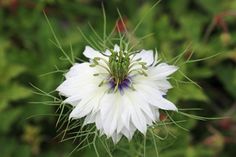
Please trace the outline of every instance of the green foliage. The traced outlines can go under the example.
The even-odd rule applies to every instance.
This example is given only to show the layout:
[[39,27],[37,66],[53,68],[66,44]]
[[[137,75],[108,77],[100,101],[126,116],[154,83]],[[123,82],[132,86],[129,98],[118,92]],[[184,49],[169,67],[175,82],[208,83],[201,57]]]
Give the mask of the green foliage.
[[236,98],[236,91],[235,93],[236,85],[236,69],[234,65],[227,65],[223,66],[219,66],[216,70],[216,74],[220,80],[223,84],[225,88],[230,94]]
[[[207,156],[222,156],[229,157],[235,155],[235,141],[226,140],[236,138],[234,129],[236,124],[235,114],[236,86],[236,33],[234,29],[236,24],[235,14],[236,2],[229,0],[193,0],[161,1],[151,12],[150,9],[156,1],[131,1],[112,0],[104,2],[107,19],[107,32],[112,31],[119,16],[116,10],[118,7],[124,20],[133,43],[147,34],[153,33],[137,44],[137,48],[157,48],[160,57],[164,60],[180,67],[180,72],[176,73],[174,77],[170,79],[174,88],[168,93],[168,98],[176,103],[181,112],[208,117],[231,116],[230,122],[212,121],[200,122],[194,119],[190,119],[180,114],[169,113],[163,121],[163,125],[157,126],[152,131],[156,131],[160,137],[153,141],[152,132],[148,133],[145,142],[139,133],[132,143],[123,138],[118,147],[106,142],[111,149],[111,153],[115,156],[147,156],[153,157],[158,155],[162,157],[180,156],[190,157]],[[28,157],[32,156],[47,157],[67,156],[78,145],[79,141],[71,141],[59,143],[61,139],[61,134],[57,137],[56,123],[58,114],[57,107],[52,100],[33,93],[32,84],[51,94],[62,80],[62,75],[71,66],[55,41],[43,13],[45,11],[64,51],[71,57],[71,51],[73,51],[75,61],[80,62],[79,58],[83,58],[82,53],[84,46],[88,44],[77,29],[78,25],[88,38],[95,36],[88,24],[89,21],[100,36],[103,32],[103,21],[101,2],[89,0],[77,1],[56,0],[34,1],[27,0],[21,1],[2,0],[0,4],[0,115],[1,122],[0,129],[0,151],[2,157]],[[93,145],[81,151],[74,151],[71,156],[96,156]],[[96,140],[100,156],[109,156],[109,152],[105,150],[103,141]],[[141,18],[143,21],[135,33],[131,33]],[[188,132],[184,131],[181,127],[187,128]],[[171,118],[175,119],[176,123],[172,122]],[[189,109],[182,111],[183,107]],[[203,108],[199,111],[193,109]]]
[[[26,68],[23,66],[9,62],[6,56],[6,52],[10,46],[8,42],[1,39],[0,56],[1,56],[0,61],[0,79],[1,77],[0,84],[0,117],[1,121],[0,130],[0,134],[3,136],[0,136],[1,140],[0,147],[1,145],[1,155],[4,156],[23,156],[27,157],[30,156],[30,150],[27,145],[23,146],[19,146],[14,142],[17,142],[13,139],[5,138],[3,137],[8,134],[14,126],[21,116],[21,114],[23,111],[23,107],[16,107],[12,106],[13,101],[14,102],[20,102],[20,100],[25,99],[31,95],[32,95],[32,93],[30,89],[20,83],[16,78],[23,73],[26,72]],[[20,149],[19,151],[15,152],[15,149]]]

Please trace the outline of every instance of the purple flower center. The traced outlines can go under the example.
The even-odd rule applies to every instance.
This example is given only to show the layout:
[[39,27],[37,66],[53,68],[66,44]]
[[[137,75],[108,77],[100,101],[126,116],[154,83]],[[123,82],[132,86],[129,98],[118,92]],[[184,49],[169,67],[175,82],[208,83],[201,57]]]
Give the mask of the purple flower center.
[[[118,84],[118,88],[117,88],[121,93],[122,95],[124,91],[124,90],[130,87],[131,83],[131,79],[132,78],[128,77],[126,78]],[[115,89],[117,85],[114,79],[111,79],[109,82],[109,84],[112,90],[114,90]]]

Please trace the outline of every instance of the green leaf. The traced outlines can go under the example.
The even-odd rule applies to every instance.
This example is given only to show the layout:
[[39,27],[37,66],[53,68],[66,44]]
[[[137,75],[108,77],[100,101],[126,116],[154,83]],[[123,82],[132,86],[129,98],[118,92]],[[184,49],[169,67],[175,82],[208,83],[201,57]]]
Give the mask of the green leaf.
[[214,73],[213,72],[210,68],[211,67],[204,67],[198,68],[194,66],[194,67],[189,70],[190,71],[191,71],[188,76],[191,78],[208,78],[212,76],[213,76]]
[[1,77],[0,84],[6,83],[10,81],[10,79],[11,79],[17,76],[23,72],[25,71],[25,67],[20,65],[16,65],[12,64],[14,65],[8,64],[10,65],[6,65],[1,71],[0,76]]
[[222,9],[223,11],[222,6],[223,1],[219,0],[196,0],[194,1],[207,11],[213,14],[220,12]]
[[32,96],[32,91],[30,89],[18,84],[14,83],[13,84],[9,86],[8,94],[9,100],[13,100],[12,101],[25,98],[30,96],[31,94]]
[[228,92],[233,96],[236,98],[236,70],[235,65],[225,65],[223,66],[224,65],[220,66],[216,69],[217,78],[218,77],[225,87]]
[[11,137],[0,136],[0,148],[1,156],[4,157],[10,157],[12,156],[12,152],[13,152],[17,144],[16,140],[15,140]]
[[2,111],[0,115],[1,123],[0,128],[0,132],[8,132],[11,128],[12,124],[18,120],[18,118],[22,111],[20,108],[12,108],[14,109],[5,110],[3,113]]
[[195,85],[191,83],[184,84],[180,82],[178,87],[174,87],[174,89],[170,90],[168,98],[169,97],[173,102],[177,102],[179,100],[194,100],[207,102],[208,101],[208,97],[205,95],[203,90]]
[[[205,18],[197,14],[192,13],[192,14],[190,13],[180,17],[181,30],[181,34],[182,34],[189,40],[193,41],[193,40],[197,41],[199,40],[201,36],[202,26]],[[197,20],[193,20],[194,18],[199,19]]]
[[3,99],[7,100],[8,101],[13,101],[25,98],[30,96],[31,94],[32,96],[32,91],[28,88],[25,87],[21,85],[16,83],[13,83],[9,85],[8,84],[3,87],[1,87],[1,93],[0,98]]
[[7,99],[6,98],[2,98],[0,97],[1,98],[0,105],[0,112],[6,108],[8,104],[7,101]]
[[31,149],[29,145],[17,145],[13,154],[14,157],[30,157],[31,155]]

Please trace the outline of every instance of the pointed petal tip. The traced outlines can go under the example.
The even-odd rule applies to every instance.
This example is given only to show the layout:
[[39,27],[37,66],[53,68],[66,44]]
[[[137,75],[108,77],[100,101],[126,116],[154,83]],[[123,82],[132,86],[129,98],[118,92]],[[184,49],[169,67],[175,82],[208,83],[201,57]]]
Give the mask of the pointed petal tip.
[[83,52],[83,55],[86,57],[90,59],[92,59],[100,55],[100,53],[91,47],[89,46],[85,46],[85,48]]
[[70,113],[68,120],[69,118],[69,121],[73,120],[74,118]]
[[66,96],[66,94],[62,91],[64,91],[62,85],[62,84],[56,88],[55,91],[57,91],[59,95]]
[[55,91],[60,92],[60,86],[58,86],[55,90]]
[[116,144],[121,140],[122,136],[123,135],[119,134],[114,133],[114,134],[109,137],[111,137],[114,144]]
[[167,110],[174,111],[178,112],[178,108],[173,104],[174,105],[168,106],[170,108],[166,108],[163,110]]
[[178,109],[175,105],[174,108],[170,109],[170,110],[178,112]]
[[175,73],[179,68],[178,66],[172,65],[174,70]]
[[149,65],[153,64],[154,60],[153,50],[148,50],[142,49],[139,53],[135,54],[134,59],[138,59],[141,58],[142,62],[144,62],[148,65],[146,66],[151,66]]
[[176,72],[176,71],[180,68],[174,65],[168,65],[167,63],[167,69],[165,70],[169,71],[169,75],[170,75]]
[[59,85],[55,90],[55,91],[59,92],[60,95],[63,91],[63,83]]
[[142,130],[141,132],[145,137],[147,130],[147,126],[146,129]]
[[119,52],[120,51],[120,47],[116,44],[114,46],[114,50],[115,52]]
[[166,110],[177,111],[178,111],[177,107],[174,105],[175,106],[171,106],[173,107]]
[[69,116],[69,120],[79,119],[77,117],[73,112],[74,111],[72,111]]
[[144,128],[136,128],[144,135],[146,135],[147,127],[147,126]]
[[92,49],[90,46],[85,46],[85,48],[83,52],[83,55],[87,57],[89,52],[89,50],[93,50]]

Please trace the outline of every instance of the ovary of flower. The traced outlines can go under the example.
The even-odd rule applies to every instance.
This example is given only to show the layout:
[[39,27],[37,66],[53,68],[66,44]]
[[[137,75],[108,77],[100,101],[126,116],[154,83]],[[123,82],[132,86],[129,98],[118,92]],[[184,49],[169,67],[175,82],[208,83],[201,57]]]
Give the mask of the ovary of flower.
[[164,98],[168,90],[172,87],[168,80],[168,76],[175,72],[178,68],[175,66],[164,63],[159,63],[154,55],[152,50],[142,50],[135,53],[129,53],[121,50],[116,44],[113,50],[107,50],[102,53],[88,46],[87,45],[83,53],[86,57],[90,59],[90,62],[79,63],[75,63],[65,75],[65,80],[57,89],[61,95],[67,97],[64,102],[72,105],[73,109],[69,117],[73,119],[77,119],[85,117],[84,124],[95,123],[97,128],[100,132],[108,137],[111,137],[114,143],[117,143],[123,135],[131,140],[133,135],[136,130],[140,131],[142,134],[146,134],[147,127],[152,125],[155,122],[159,121],[159,109],[177,111],[176,105]]

